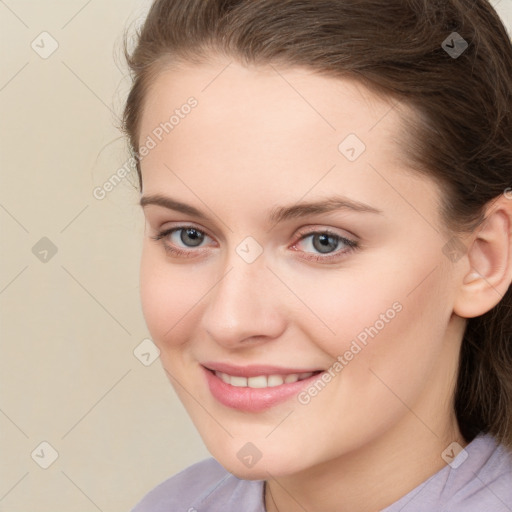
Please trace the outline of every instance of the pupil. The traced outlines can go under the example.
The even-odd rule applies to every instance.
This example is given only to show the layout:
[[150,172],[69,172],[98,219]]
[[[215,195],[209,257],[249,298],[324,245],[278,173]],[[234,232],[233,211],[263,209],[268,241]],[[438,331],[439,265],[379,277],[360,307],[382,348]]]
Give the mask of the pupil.
[[319,235],[315,235],[313,239],[313,244],[316,250],[320,252],[325,253],[335,250],[338,243],[336,237],[326,234],[321,234]]
[[181,231],[181,241],[186,245],[195,246],[200,245],[204,238],[204,237],[198,230],[191,228]]

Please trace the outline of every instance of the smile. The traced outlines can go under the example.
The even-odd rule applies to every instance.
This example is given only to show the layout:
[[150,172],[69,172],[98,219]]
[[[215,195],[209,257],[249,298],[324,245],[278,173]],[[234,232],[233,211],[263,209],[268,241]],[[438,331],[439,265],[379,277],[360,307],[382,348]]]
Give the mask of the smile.
[[237,387],[247,387],[257,389],[274,387],[303,380],[308,378],[319,372],[295,373],[284,375],[275,374],[273,375],[263,375],[246,378],[242,376],[233,376],[223,372],[215,371],[215,375],[225,383]]
[[201,366],[206,379],[206,385],[214,399],[224,406],[241,411],[254,413],[261,412],[293,398],[306,386],[316,379],[323,370],[297,371],[299,369],[288,369],[270,366],[239,367],[218,363]]

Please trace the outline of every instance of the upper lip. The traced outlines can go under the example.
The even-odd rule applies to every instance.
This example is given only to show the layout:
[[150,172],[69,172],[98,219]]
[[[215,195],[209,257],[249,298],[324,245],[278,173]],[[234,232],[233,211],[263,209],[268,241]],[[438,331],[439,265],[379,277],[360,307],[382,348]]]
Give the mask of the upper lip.
[[267,375],[282,375],[297,374],[324,371],[317,368],[287,368],[269,365],[256,365],[238,366],[227,363],[217,362],[205,362],[201,364],[206,368],[215,371],[221,372],[232,376],[247,377],[245,378]]

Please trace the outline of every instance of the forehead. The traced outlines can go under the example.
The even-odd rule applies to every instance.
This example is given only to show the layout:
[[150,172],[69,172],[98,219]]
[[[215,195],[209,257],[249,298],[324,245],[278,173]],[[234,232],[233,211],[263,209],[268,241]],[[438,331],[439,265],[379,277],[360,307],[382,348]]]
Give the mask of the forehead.
[[[398,128],[399,115],[392,107],[398,105],[396,101],[377,95],[352,78],[343,79],[324,76],[305,68],[280,68],[270,64],[263,66],[245,66],[235,61],[218,58],[203,65],[183,65],[167,66],[154,76],[148,87],[141,122],[141,137],[167,118],[191,96],[196,98],[200,107],[194,111],[195,129],[200,123],[203,127],[218,126],[228,129],[234,123],[246,130],[253,128],[257,130],[264,128],[265,132],[280,132],[282,128],[307,128],[320,137],[335,134],[338,138],[347,129],[361,134],[372,130],[377,126]],[[401,104],[400,108],[404,116],[405,107]],[[387,122],[381,123],[385,117]]]
[[[424,178],[412,173],[402,159],[402,116],[413,114],[402,105],[375,94],[353,79],[339,79],[319,75],[307,69],[268,66],[246,67],[234,61],[221,60],[198,66],[183,66],[167,69],[158,74],[148,90],[141,120],[139,144],[144,145],[150,138],[152,148],[141,162],[144,192],[159,193],[167,187],[178,188],[189,197],[192,190],[207,196],[213,184],[223,183],[225,195],[252,192],[275,202],[284,195],[292,201],[315,190],[320,193],[332,190],[375,201],[380,204],[396,201],[396,188],[406,194],[419,185],[424,187],[427,199],[429,195]],[[393,188],[385,181],[393,173]]]

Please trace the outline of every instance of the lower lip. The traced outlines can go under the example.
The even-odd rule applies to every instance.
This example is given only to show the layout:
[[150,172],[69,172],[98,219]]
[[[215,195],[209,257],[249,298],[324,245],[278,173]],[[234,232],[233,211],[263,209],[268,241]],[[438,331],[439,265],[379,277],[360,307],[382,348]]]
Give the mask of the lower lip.
[[319,378],[322,374],[316,374],[306,379],[292,383],[285,383],[279,386],[264,388],[259,388],[241,387],[233,386],[224,382],[211,371],[203,367],[208,385],[211,393],[220,403],[228,407],[242,411],[251,412],[259,412],[267,409],[285,401],[296,395],[304,388]]

